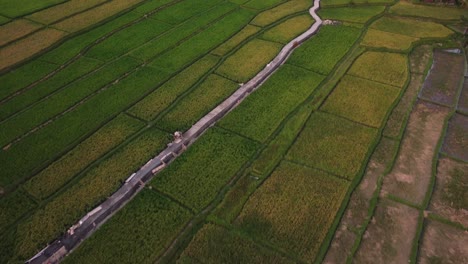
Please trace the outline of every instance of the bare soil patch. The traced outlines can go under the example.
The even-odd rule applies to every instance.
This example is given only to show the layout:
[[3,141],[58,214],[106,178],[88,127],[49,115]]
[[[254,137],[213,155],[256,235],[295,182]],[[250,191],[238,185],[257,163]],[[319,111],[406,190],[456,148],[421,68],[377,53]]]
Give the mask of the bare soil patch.
[[411,73],[416,73],[423,74],[431,58],[432,52],[432,46],[428,45],[422,45],[424,46],[420,46],[416,47],[410,55],[410,65]]
[[403,138],[402,145],[395,164],[390,174],[385,177],[381,194],[383,196],[391,194],[415,204],[421,204],[426,194],[432,171],[432,162],[436,147],[444,126],[444,122],[450,109],[422,101],[418,101],[410,116],[408,124]]
[[443,158],[439,160],[438,166],[436,182],[429,207],[429,210],[451,221],[460,223],[466,227],[468,227],[468,164],[456,161],[449,158]]
[[356,239],[356,232],[362,228],[368,218],[368,211],[370,206],[370,202],[377,187],[379,177],[383,174],[386,168],[391,164],[394,153],[398,146],[396,141],[384,137],[380,142],[372,156],[367,166],[365,174],[361,182],[352,195],[347,208],[339,226],[336,231],[330,247],[325,258],[324,263],[345,263],[347,258],[350,254]]
[[460,86],[460,84],[464,71],[464,59],[463,55],[450,53],[439,50],[434,50],[434,63],[430,73],[424,84],[420,97],[430,101],[445,105],[453,106],[456,102],[457,92]]
[[386,199],[381,199],[378,204],[376,211],[363,237],[361,245],[356,254],[353,263],[408,263],[411,253],[413,239],[415,236],[418,223],[419,212],[415,209]]
[[426,224],[419,253],[418,263],[426,264],[427,263],[443,263],[447,264],[452,263],[468,263],[468,232],[434,221],[428,221]]
[[468,117],[457,113],[450,119],[442,150],[449,155],[468,162]]

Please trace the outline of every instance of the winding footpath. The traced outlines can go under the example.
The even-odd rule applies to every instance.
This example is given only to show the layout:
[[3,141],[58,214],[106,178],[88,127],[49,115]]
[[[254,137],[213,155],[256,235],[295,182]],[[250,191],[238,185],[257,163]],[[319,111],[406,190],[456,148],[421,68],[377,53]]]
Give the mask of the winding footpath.
[[27,263],[57,263],[80,244],[80,243],[91,235],[116,212],[122,208],[139,192],[144,188],[145,183],[149,182],[152,178],[178,156],[184,152],[186,148],[195,142],[205,131],[238,105],[251,93],[260,87],[262,83],[272,75],[287,59],[295,48],[314,35],[322,24],[322,20],[316,13],[320,5],[320,0],[314,0],[314,5],[309,11],[315,22],[308,30],[284,46],[278,55],[261,71],[252,79],[241,87],[228,98],[192,126],[189,130],[185,132],[181,138],[168,145],[168,147],[148,162],[136,172],[129,177],[121,187],[111,196],[105,201],[87,214],[73,226],[69,229],[67,233],[49,245],[29,260]]

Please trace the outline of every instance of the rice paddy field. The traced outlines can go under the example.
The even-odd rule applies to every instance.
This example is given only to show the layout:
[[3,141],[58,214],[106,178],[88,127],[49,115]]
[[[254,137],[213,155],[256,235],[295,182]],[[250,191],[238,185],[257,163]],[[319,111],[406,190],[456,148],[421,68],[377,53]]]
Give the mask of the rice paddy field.
[[[318,16],[327,21],[304,43],[294,43],[294,51],[260,86],[212,126],[162,170],[139,188],[139,192],[70,252],[50,262],[82,263],[320,263],[332,258],[339,262],[373,259],[371,250],[367,250],[366,230],[379,230],[371,224],[374,216],[379,220],[386,206],[418,208],[410,214],[416,225],[406,242],[412,245],[401,259],[413,263],[432,258],[442,263],[468,258],[468,252],[459,249],[457,258],[429,248],[438,230],[449,230],[459,241],[466,241],[466,226],[459,215],[466,205],[460,197],[466,194],[466,110],[466,49],[467,37],[453,28],[468,27],[468,8],[384,0],[321,0]],[[68,0],[22,1],[0,0],[0,263],[26,263],[48,245],[65,237],[72,226],[125,185],[126,179],[172,143],[174,131],[185,132],[269,65],[285,46],[318,22],[308,13],[314,2],[309,0]],[[381,195],[376,190],[365,222],[353,231],[353,243],[336,234],[355,204],[352,200],[376,165],[373,155],[382,143],[405,147],[415,109],[421,104],[434,104],[447,118],[440,118],[442,133],[431,142],[438,147],[420,157],[434,157],[431,179],[426,179],[431,189],[436,185],[434,202],[430,191],[418,194],[425,201],[417,205],[398,197]],[[389,167],[374,184],[379,191],[384,177],[399,158],[385,161]],[[349,244],[349,250],[334,256],[333,245]],[[424,122],[431,119],[430,114],[418,113]],[[446,239],[447,246],[458,249],[459,245]],[[439,178],[450,190],[437,186]],[[449,102],[433,99],[449,97]],[[415,156],[420,153],[398,153]]]

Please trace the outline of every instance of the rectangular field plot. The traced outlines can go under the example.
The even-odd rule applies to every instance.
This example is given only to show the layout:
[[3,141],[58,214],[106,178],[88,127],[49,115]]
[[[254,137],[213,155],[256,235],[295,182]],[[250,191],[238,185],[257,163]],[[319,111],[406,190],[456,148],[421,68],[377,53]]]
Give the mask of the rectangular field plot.
[[0,77],[0,98],[2,99],[15,92],[22,89],[45,76],[48,73],[58,67],[57,65],[41,61],[35,60],[23,66],[8,72]]
[[72,146],[107,122],[138,100],[141,100],[144,95],[150,92],[162,82],[167,77],[166,73],[145,66],[116,84],[93,97],[77,108],[11,146],[7,151],[0,152],[0,164],[2,164],[2,170],[0,170],[0,185],[6,186],[18,181],[29,175],[43,166],[61,156],[63,151]]
[[265,26],[270,24],[282,18],[295,13],[308,10],[309,7],[312,6],[312,2],[308,0],[292,0],[285,3],[263,12],[257,15],[250,24],[261,26]]
[[285,44],[306,31],[306,30],[310,28],[314,21],[309,14],[305,14],[287,20],[267,31],[261,37],[266,40],[278,42]]
[[223,56],[236,47],[242,42],[259,31],[260,31],[261,28],[256,26],[248,25],[245,27],[239,32],[231,38],[215,49],[212,53],[219,56]]
[[[36,85],[30,89],[14,97],[0,105],[0,120],[4,120],[8,117],[46,97],[55,92],[61,88],[92,71],[96,70],[96,68],[102,65],[102,62],[84,57],[82,57],[69,66],[67,67],[50,78]],[[17,82],[21,82],[21,80],[17,80]]]
[[355,6],[351,7],[329,8],[321,9],[318,13],[322,19],[329,19],[343,21],[359,23],[365,23],[371,18],[381,13],[385,10],[385,6]]
[[361,44],[361,45],[369,47],[379,47],[397,50],[402,50],[404,51],[409,49],[415,41],[420,39],[404,35],[391,33],[379,30],[369,29],[366,34]]
[[220,103],[237,89],[238,85],[231,81],[217,75],[212,74],[207,78],[197,87],[185,97],[175,105],[175,107],[158,121],[157,126],[158,126],[168,131],[184,131],[190,128],[197,121]]
[[461,114],[455,113],[450,119],[442,148],[442,151],[453,157],[463,160],[468,163],[468,117]]
[[16,237],[14,242],[14,255],[21,259],[31,258],[38,250],[57,237],[73,224],[77,222],[85,213],[89,211],[120,187],[122,182],[135,171],[143,165],[151,158],[161,151],[165,146],[168,135],[156,129],[150,129],[120,150],[88,171],[82,178],[65,192],[55,197],[16,227]]
[[20,5],[17,1],[4,0],[0,0],[0,6],[1,14],[12,18],[20,16],[55,5],[62,3],[68,0],[45,0],[41,1],[31,0],[23,0]]
[[[3,234],[7,227],[15,222],[19,218],[26,213],[31,210],[36,206],[35,202],[28,197],[22,190],[17,190],[13,192],[1,197],[0,202],[0,234]],[[0,256],[0,260],[2,259]]]
[[80,172],[104,154],[121,143],[144,126],[142,122],[124,115],[120,115],[100,129],[69,152],[56,161],[25,183],[24,188],[32,195],[38,199],[44,199],[51,195]]
[[225,118],[220,121],[220,126],[224,127],[248,137],[263,142],[268,138],[281,123],[284,118],[311,94],[324,78],[323,76],[297,67],[286,64],[282,67],[255,92],[244,100],[240,106],[234,110]]
[[252,17],[253,13],[244,9],[240,9],[229,14],[206,29],[197,34],[181,44],[160,56],[153,62],[150,65],[166,69],[169,71],[175,72],[185,66],[189,64],[212,49],[221,44],[236,32],[245,26]]
[[339,61],[348,51],[353,45],[360,35],[360,29],[344,26],[322,26],[317,34],[298,48],[294,52],[288,60],[288,63],[295,65],[300,66],[324,75],[329,74]]
[[162,21],[166,23],[173,24],[173,25],[178,24],[186,20],[195,15],[202,13],[207,10],[208,10],[215,5],[224,1],[220,0],[206,0],[202,1],[196,0],[184,0],[160,11],[151,17],[157,20]]
[[421,98],[441,104],[452,106],[456,104],[457,97],[461,83],[463,80],[463,76],[465,68],[465,60],[463,55],[450,53],[439,50],[434,50],[434,56],[431,71],[425,81],[419,96]]
[[0,43],[0,47],[6,44],[16,40],[37,30],[43,26],[25,19],[18,19],[0,27],[0,37],[1,35]]
[[168,107],[181,95],[189,89],[215,66],[218,61],[217,57],[210,55],[208,55],[201,59],[183,71],[178,74],[146,97],[127,111],[136,116],[146,120],[152,120],[158,116],[164,109]]
[[[151,185],[161,191],[178,200],[187,206],[197,211],[201,210],[209,204],[220,190],[240,169],[256,151],[258,145],[247,139],[218,128],[211,129],[183,154],[172,163],[168,168],[163,171],[152,181]],[[190,186],[186,185],[190,182]]]
[[287,162],[283,162],[249,199],[235,223],[238,226],[253,238],[264,240],[296,256],[304,261],[311,262],[316,258],[319,249],[331,225],[347,191],[349,183],[344,180],[336,178],[323,172]]
[[123,58],[110,64],[89,76],[88,78],[80,80],[74,83],[43,101],[3,122],[0,125],[0,145],[3,146],[12,140],[20,136],[53,117],[59,114],[98,90],[107,85],[125,73],[136,67],[138,62],[130,57],[123,57]]
[[252,78],[270,62],[279,52],[281,48],[280,44],[258,39],[254,39],[248,43],[225,60],[225,62],[218,68],[217,73],[227,77],[238,82],[246,82]]
[[127,205],[98,230],[94,235],[83,243],[75,252],[65,259],[63,263],[153,263],[189,220],[191,215],[188,211],[165,197],[151,190],[145,189],[139,194]]
[[433,18],[444,20],[458,20],[462,18],[462,16],[466,18],[468,15],[466,9],[460,8],[450,7],[432,6],[417,4],[413,4],[409,2],[405,1],[399,1],[398,3],[390,8],[390,13],[394,13],[399,15],[424,17]]
[[340,82],[325,102],[321,109],[323,111],[331,113],[374,127],[379,128],[387,114],[400,92],[399,88],[363,79],[350,76],[345,76]]
[[407,57],[402,54],[382,52],[373,52],[369,51],[361,55],[353,64],[348,73],[349,74],[374,81],[399,87],[403,87],[408,77],[408,72]]
[[315,112],[308,121],[305,127],[286,156],[287,159],[302,163],[345,177],[351,181],[360,170],[367,154],[377,134],[377,130],[328,114],[320,112]]
[[146,19],[113,35],[109,38],[95,46],[87,53],[87,56],[101,60],[106,61],[124,54],[136,47],[141,45],[162,33],[170,29],[170,26],[164,23],[150,19]]
[[278,4],[282,2],[284,2],[284,0],[251,0],[247,2],[242,5],[248,8],[259,9],[265,9],[273,6]]
[[43,24],[50,24],[67,17],[94,7],[98,5],[106,2],[108,0],[71,0],[71,1],[45,9],[27,16],[28,19],[39,22]]
[[321,6],[343,6],[353,4],[378,4],[393,3],[393,0],[323,0],[325,1],[321,1]]
[[261,246],[222,227],[211,224],[207,224],[200,230],[199,230],[193,239],[177,261],[178,264],[199,263],[200,260],[203,263],[259,263],[294,263],[294,262],[281,256],[281,255]]
[[453,31],[442,25],[437,23],[407,18],[397,17],[382,17],[371,25],[371,28],[392,33],[400,34],[418,38],[443,38],[453,34]]

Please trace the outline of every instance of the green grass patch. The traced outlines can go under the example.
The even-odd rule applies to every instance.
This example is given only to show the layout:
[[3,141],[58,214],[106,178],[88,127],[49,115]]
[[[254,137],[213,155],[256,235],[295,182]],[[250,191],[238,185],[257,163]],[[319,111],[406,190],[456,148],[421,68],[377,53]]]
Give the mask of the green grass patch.
[[0,25],[1,25],[5,24],[11,21],[11,19],[7,17],[0,15]]
[[454,167],[449,172],[450,178],[443,193],[442,198],[455,209],[464,209],[468,207],[468,194],[467,190],[468,186],[468,180],[466,176],[466,171],[463,171],[463,167]]
[[25,65],[13,70],[1,76],[0,77],[0,98],[4,98],[13,93],[24,88],[30,84],[40,79],[46,75],[51,71],[57,68],[57,65],[45,62],[35,60]]
[[285,1],[286,0],[251,0],[246,3],[242,5],[248,8],[259,9],[259,10],[266,9],[273,6]]
[[162,128],[168,131],[184,131],[188,129],[197,121],[214,108],[237,89],[238,85],[227,79],[214,74],[209,76],[197,87],[185,97],[175,105],[175,107],[158,121],[157,125]]
[[170,29],[170,26],[164,23],[150,19],[146,19],[130,27],[124,29],[116,33],[107,39],[92,48],[87,54],[87,56],[104,61],[110,60],[124,54],[154,38]]
[[250,198],[235,223],[254,238],[264,240],[303,260],[312,262],[315,258],[324,239],[335,218],[337,212],[347,191],[349,183],[343,180],[331,176],[323,172],[307,168],[284,161]]
[[[161,191],[175,198],[194,210],[199,211],[205,207],[212,201],[223,186],[231,179],[256,151],[258,145],[247,139],[230,133],[218,128],[212,128],[195,143],[182,155],[175,160],[168,168],[163,171],[152,181],[151,185]],[[187,183],[191,183],[188,189]]]
[[396,50],[400,50],[404,51],[409,49],[415,41],[420,39],[409,36],[381,31],[379,30],[369,29],[366,34],[361,44],[361,45],[370,47],[385,48]]
[[283,66],[255,92],[244,100],[240,106],[220,121],[220,125],[250,138],[263,142],[273,133],[287,115],[293,110],[310,95],[325,77],[312,72],[286,64]]
[[130,70],[134,68],[139,64],[135,59],[128,57],[124,57],[97,71],[87,78],[74,83],[43,101],[3,122],[0,126],[0,146],[7,144],[12,140],[20,136],[53,117],[61,113],[67,109],[111,82]]
[[1,0],[0,3],[0,11],[2,15],[12,18],[18,17],[39,10],[47,8],[47,7],[62,3],[68,0],[44,0],[40,1],[34,0],[23,0],[19,1]]
[[280,255],[253,242],[221,227],[211,224],[206,224],[202,229],[198,231],[196,235],[177,261],[177,263],[197,263],[201,261],[205,263],[291,263],[295,262],[285,258]]
[[363,164],[365,158],[377,134],[377,130],[325,113],[318,112],[313,114],[309,120],[293,146],[291,148],[287,155],[287,159],[299,162],[343,176],[350,180],[354,179]]
[[468,18],[468,11],[464,8],[449,7],[437,6],[433,6],[418,4],[414,4],[404,1],[399,1],[397,4],[391,7],[390,12],[395,14],[409,16],[415,16],[433,18],[443,20],[458,20],[463,17]]
[[146,14],[162,7],[162,6],[167,4],[173,2],[173,0],[154,0],[152,1],[148,1],[141,5],[140,5],[133,10],[135,12],[142,14]]
[[0,186],[6,186],[19,181],[25,177],[30,175],[34,172],[63,155],[61,153],[82,140],[88,135],[97,129],[119,113],[131,105],[136,101],[141,100],[143,96],[151,91],[167,78],[167,74],[158,70],[148,67],[144,67],[134,73],[108,89],[100,93],[93,97],[85,103],[38,131],[23,139],[19,142],[13,145],[6,151],[0,151],[0,164],[2,164],[2,170],[0,170]]
[[198,32],[209,27],[210,24],[213,23],[237,7],[236,5],[226,2],[226,3],[218,5],[209,11],[198,16],[192,18],[170,31],[160,37],[153,40],[138,48],[131,52],[132,56],[148,61],[177,45],[186,41]]
[[[59,72],[52,77],[38,84],[31,89],[19,95],[0,105],[0,120],[2,120],[38,101],[57,90],[94,70],[99,66],[102,65],[102,62],[84,57],[82,57],[70,66]],[[21,79],[16,81],[21,82]]]
[[338,115],[377,128],[381,126],[387,114],[400,92],[400,90],[395,87],[351,76],[345,76],[340,82],[325,102],[321,109],[324,111]]
[[160,11],[151,17],[153,18],[171,24],[175,25],[180,23],[190,18],[191,17],[203,12],[217,4],[218,4],[224,1],[220,0],[206,0],[202,1],[196,0],[184,0]]
[[160,56],[152,63],[149,65],[167,69],[174,72],[180,69],[194,61],[201,56],[225,41],[232,35],[243,27],[250,20],[253,15],[252,12],[242,9],[240,9],[224,17],[220,20],[206,29],[183,43]]
[[146,120],[152,120],[158,116],[161,112],[172,104],[176,99],[190,88],[204,75],[215,66],[219,59],[214,56],[208,55],[201,59],[177,75],[153,92],[144,98],[144,99],[128,110],[129,113]]
[[281,48],[280,44],[258,39],[253,39],[232,55],[226,59],[224,63],[217,69],[217,73],[239,82],[246,82],[252,78],[268,64],[279,52]]
[[297,48],[288,60],[288,63],[300,66],[325,75],[329,74],[338,62],[348,51],[351,48],[358,38],[361,30],[357,28],[344,26],[322,26],[319,31],[314,37],[307,41],[301,46]]
[[131,12],[114,19],[104,24],[79,35],[68,40],[56,48],[46,53],[40,57],[40,60],[48,61],[53,63],[62,64],[64,63],[82,51],[83,49],[110,32],[117,29],[122,26],[138,18],[138,14]]
[[325,0],[321,1],[321,6],[327,7],[328,6],[341,6],[345,5],[362,4],[381,4],[392,3],[395,1],[391,0]]
[[56,197],[43,207],[39,209],[30,217],[17,226],[16,237],[14,244],[14,253],[18,259],[26,259],[31,257],[38,250],[57,237],[99,203],[104,200],[116,190],[127,177],[143,165],[149,159],[159,152],[165,145],[168,135],[155,129],[145,131],[146,132],[91,170],[81,179],[64,193]]
[[305,14],[287,20],[267,31],[262,35],[263,39],[282,43],[286,44],[293,39],[303,33],[308,29],[309,29],[314,22],[313,18],[309,14]]
[[427,21],[423,21],[415,19],[406,18],[398,17],[383,17],[371,24],[370,28],[388,32],[398,34],[406,35],[411,37],[420,38],[444,38],[454,33],[453,31],[442,25],[437,23]]
[[32,195],[38,199],[43,199],[48,197],[55,192],[80,172],[109,151],[120,144],[126,139],[144,126],[142,122],[124,115],[120,115],[100,129],[73,149],[39,173],[23,185],[26,190]]
[[189,212],[167,198],[151,190],[145,189],[139,194],[127,205],[98,230],[93,236],[88,239],[72,254],[66,258],[63,263],[153,263],[157,258],[181,230],[186,222],[190,219],[191,215]]
[[0,199],[0,235],[4,232],[8,226],[14,223],[22,216],[29,211],[33,209],[37,205],[21,190],[17,190],[5,196]]
[[349,74],[375,81],[400,87],[403,87],[408,77],[408,71],[407,58],[404,54],[381,52],[364,52],[354,63],[348,72]]
[[263,12],[257,15],[250,24],[261,26],[263,27],[281,19],[282,18],[295,13],[308,10],[308,8],[312,6],[312,2],[308,0],[292,0],[285,3]]
[[241,30],[241,31],[225,42],[221,45],[216,48],[212,53],[219,56],[223,56],[236,47],[242,42],[259,31],[260,31],[261,28],[256,26],[248,25]]
[[366,23],[370,19],[375,16],[381,13],[385,10],[385,6],[350,6],[352,7],[328,8],[322,9],[318,12],[319,16],[323,19],[328,19],[344,21],[358,23]]

